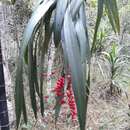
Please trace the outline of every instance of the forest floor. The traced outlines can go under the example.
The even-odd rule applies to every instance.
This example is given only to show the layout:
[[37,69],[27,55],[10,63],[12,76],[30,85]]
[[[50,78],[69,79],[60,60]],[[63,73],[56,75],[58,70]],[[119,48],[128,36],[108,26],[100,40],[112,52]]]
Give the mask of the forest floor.
[[117,95],[111,96],[109,93],[109,89],[108,82],[102,83],[104,82],[98,82],[95,87],[92,88],[89,100],[88,113],[88,119],[87,123],[89,128],[91,128],[91,130],[130,130],[127,128],[130,128],[130,118],[129,113],[130,113],[128,105],[128,100],[126,95],[122,93],[122,96]]
[[[116,96],[119,94],[112,96],[111,97],[109,93],[108,92],[108,82],[101,82],[97,83],[92,87],[91,88],[89,99],[87,117],[87,123],[86,130],[130,130],[130,109],[128,103],[130,101],[126,95],[122,93],[122,96]],[[72,121],[70,116],[69,115],[69,109],[67,105],[65,104],[62,105],[60,114],[56,125],[55,126],[54,111],[54,103],[51,99],[47,101],[45,107],[46,107],[45,111],[45,115],[44,118],[40,118],[36,121],[32,120],[32,112],[30,112],[30,118],[28,126],[27,125],[28,130],[74,130],[79,130],[79,125],[77,121]],[[22,128],[25,128],[24,124],[23,126],[22,124]]]

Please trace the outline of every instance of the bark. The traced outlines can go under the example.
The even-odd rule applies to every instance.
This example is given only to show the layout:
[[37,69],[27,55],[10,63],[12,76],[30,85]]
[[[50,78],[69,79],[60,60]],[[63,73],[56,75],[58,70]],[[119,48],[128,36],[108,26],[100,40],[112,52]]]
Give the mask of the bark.
[[0,42],[0,126],[1,130],[9,130],[9,121],[8,114],[7,103],[6,96],[5,85],[4,74],[3,67],[2,56],[1,41]]

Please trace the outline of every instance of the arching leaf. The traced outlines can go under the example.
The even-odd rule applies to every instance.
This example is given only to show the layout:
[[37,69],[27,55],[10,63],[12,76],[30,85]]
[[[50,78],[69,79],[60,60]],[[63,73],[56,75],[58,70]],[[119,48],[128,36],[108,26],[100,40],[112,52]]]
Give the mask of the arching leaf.
[[76,0],[76,3],[75,0],[72,0],[70,4],[70,11],[73,19],[74,19],[79,11],[81,5],[83,4],[84,0]]
[[95,28],[94,36],[91,50],[91,53],[93,53],[95,49],[96,40],[97,36],[98,29],[100,24],[103,13],[103,10],[104,0],[98,0],[98,10],[96,23]]
[[56,13],[55,12],[54,25],[54,41],[56,48],[58,46],[61,39],[61,31],[63,24],[64,17],[68,3],[68,0],[63,0],[65,1],[59,0],[57,0]]
[[37,24],[38,24],[42,17],[44,17],[44,16],[49,9],[49,8],[55,4],[55,0],[49,0],[48,2],[44,1],[41,5],[39,5],[35,11],[32,15],[32,16],[29,21],[25,30],[24,34],[23,38],[24,36],[22,51],[23,53],[23,55],[29,42],[32,36],[33,32],[34,31]]
[[108,17],[114,31],[120,33],[120,28],[119,15],[117,5],[117,1],[115,0],[105,0],[105,5]]
[[67,55],[69,64],[72,77],[72,83],[75,99],[77,106],[78,113],[78,117],[80,125],[80,129],[83,130],[85,130],[86,116],[86,107],[87,103],[86,96],[86,89],[84,80],[83,75],[83,70],[80,55],[80,51],[76,34],[76,32],[73,21],[72,20],[71,13],[70,15],[68,9],[66,12],[64,24],[64,34],[65,40],[64,45],[65,43],[66,50],[63,51],[67,51],[66,53]]

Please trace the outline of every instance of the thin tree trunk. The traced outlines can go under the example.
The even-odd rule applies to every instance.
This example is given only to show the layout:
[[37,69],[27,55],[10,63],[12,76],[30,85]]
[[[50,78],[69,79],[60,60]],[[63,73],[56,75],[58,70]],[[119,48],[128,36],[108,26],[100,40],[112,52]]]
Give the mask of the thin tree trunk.
[[1,130],[9,130],[9,120],[8,115],[7,102],[6,98],[5,85],[4,74],[3,69],[2,54],[1,43],[1,39],[0,41],[0,126]]

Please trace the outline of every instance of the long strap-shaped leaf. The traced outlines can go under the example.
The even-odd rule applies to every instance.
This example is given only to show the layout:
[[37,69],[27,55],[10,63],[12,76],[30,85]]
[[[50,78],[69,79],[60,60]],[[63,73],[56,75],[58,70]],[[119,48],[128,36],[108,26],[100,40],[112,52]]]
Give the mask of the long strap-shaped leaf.
[[63,24],[64,17],[68,3],[68,0],[57,0],[56,12],[54,22],[54,42],[56,47],[58,47],[59,43],[61,39],[61,31]]
[[96,23],[94,35],[92,46],[91,51],[92,54],[95,49],[96,39],[98,30],[101,20],[103,14],[103,10],[104,0],[98,0],[98,10]]
[[75,0],[77,1],[73,0],[72,0],[70,4],[70,8],[71,12],[70,10],[73,20],[74,19],[79,11],[80,7],[84,2],[84,0]]
[[[83,75],[84,79],[84,83],[86,80],[86,59],[91,60],[87,58],[90,58],[90,53],[90,49],[87,42],[86,33],[82,23],[81,20],[78,20],[76,24],[76,30],[77,36],[79,43],[80,53],[82,66],[84,70],[83,69],[84,77]],[[89,54],[89,57],[86,56],[88,56]]]
[[22,50],[24,50],[21,52],[25,52],[27,46],[32,36],[34,30],[36,26],[39,22],[42,17],[44,17],[44,16],[50,7],[54,4],[55,4],[55,0],[48,0],[50,1],[45,1],[40,5],[38,7],[32,15],[32,16],[29,21],[27,25],[26,29],[24,33],[24,37]]
[[106,9],[108,10],[108,15],[110,15],[109,18],[110,21],[112,26],[116,33],[117,31],[119,34],[120,31],[120,27],[119,16],[118,11],[117,4],[116,0],[105,0]]
[[64,22],[64,34],[65,40],[64,45],[65,43],[66,50],[63,50],[68,52],[66,52],[68,59],[70,68],[72,77],[72,84],[74,93],[77,106],[78,113],[78,117],[80,125],[80,129],[83,130],[85,130],[86,116],[86,102],[87,104],[86,97],[86,91],[85,84],[83,76],[83,70],[80,56],[80,52],[78,42],[76,35],[76,31],[72,19],[71,15],[70,15],[68,10],[67,10],[65,15]]
[[110,0],[105,0],[104,4],[105,2],[105,5],[106,11],[111,25],[114,31],[115,32],[116,32],[115,21],[114,23],[113,13],[111,9],[111,7]]
[[[35,29],[35,33],[36,31],[36,27],[42,17],[45,15],[49,8],[55,4],[55,0],[46,0],[40,5],[39,5],[33,14],[30,20],[29,21],[29,22],[24,33],[24,37],[20,55],[18,61],[19,62],[18,64],[16,78],[16,89],[15,87],[16,92],[15,96],[16,102],[15,100],[16,108],[16,112],[17,128],[18,128],[20,121],[22,111],[24,114],[24,119],[27,124],[26,110],[25,105],[25,101],[23,97],[24,97],[23,82],[23,74],[22,76],[23,70],[23,60],[24,54],[26,51],[28,44],[30,44],[33,42],[30,42],[33,36],[32,36]],[[31,86],[34,86],[30,89],[31,91],[31,97],[33,98],[32,100],[33,108],[35,115],[36,118],[36,107],[35,92],[34,83],[31,83],[30,81]],[[30,54],[30,67],[32,62],[32,60],[31,62],[32,57],[30,52],[29,56]],[[33,68],[30,68],[30,72],[32,73]],[[31,44],[30,47],[31,49]],[[29,79],[31,79],[30,77]],[[31,78],[31,75],[30,76]]]
[[[52,33],[52,25],[50,25],[50,21],[53,9],[53,8],[49,10],[45,17],[44,23],[45,21],[45,37],[43,42],[41,37],[39,42],[41,43],[41,54],[40,65],[40,69],[41,73],[43,70],[45,55],[46,52],[47,54],[48,47]],[[43,77],[40,77],[40,99],[41,113],[43,117],[44,113],[44,109],[43,96],[43,79],[44,81]],[[42,35],[39,36],[42,37]],[[41,31],[42,33],[42,30]]]
[[16,76],[15,91],[16,92],[15,95],[15,106],[16,120],[17,127],[18,129],[18,125],[20,122],[21,115],[22,109],[22,102],[21,97],[23,96],[23,92],[22,94],[21,91],[23,88],[23,79],[21,75],[21,74],[23,70],[22,71],[23,65],[24,64],[20,62],[20,61],[19,59],[16,73],[16,75],[20,75],[18,76]]
[[[88,31],[87,24],[86,13],[85,4],[82,4],[79,11],[79,19],[81,20],[86,34],[85,33],[86,37],[86,54],[88,63],[90,63],[90,59],[91,55],[89,41]],[[79,33],[79,35],[80,35],[80,34]]]
[[23,80],[23,75],[22,77],[23,69],[23,57],[21,57],[21,54],[18,59],[18,64],[16,74],[15,90],[15,104],[16,118],[16,123],[17,129],[18,129],[20,121],[21,115],[23,112],[23,115],[25,123],[27,123],[27,116],[25,103],[24,96]]
[[31,43],[30,45],[29,43],[28,50],[28,55],[29,59],[28,60],[28,71],[29,81],[30,95],[31,103],[35,116],[36,119],[37,117],[37,112],[36,99],[36,95],[35,90],[36,92],[35,87],[35,81],[34,72],[35,74],[34,70],[35,72],[34,64],[33,49],[33,43]]
[[92,54],[95,50],[95,47],[97,34],[98,30],[101,20],[101,18],[103,14],[103,8],[105,4],[106,11],[111,25],[115,33],[117,32],[120,33],[120,27],[119,16],[118,11],[117,4],[116,0],[98,0],[98,11],[96,23],[94,35],[93,42],[91,50]]
[[117,31],[119,34],[120,32],[120,22],[118,9],[116,0],[113,0],[112,3],[113,7],[114,5],[113,9],[113,13],[115,20]]

